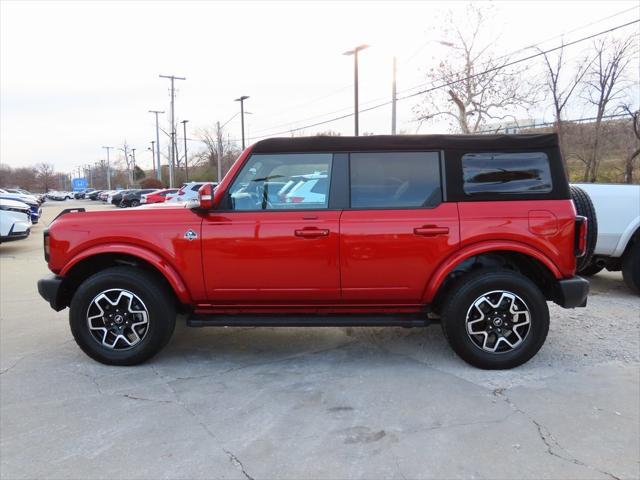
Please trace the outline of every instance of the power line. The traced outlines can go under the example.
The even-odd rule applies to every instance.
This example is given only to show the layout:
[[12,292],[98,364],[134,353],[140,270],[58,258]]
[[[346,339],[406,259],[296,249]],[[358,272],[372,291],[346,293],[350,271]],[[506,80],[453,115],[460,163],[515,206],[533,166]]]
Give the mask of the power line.
[[[531,60],[538,57],[600,36],[640,22],[640,19],[637,19],[582,38],[518,59],[486,70],[469,76],[434,86],[406,95],[397,97],[397,101],[405,100],[426,93],[453,85],[461,82],[524,62]],[[292,128],[275,133],[264,135],[251,137],[251,140],[257,140],[294,132],[327,124],[353,116],[353,112],[308,125]],[[391,104],[391,100],[366,108],[360,109],[361,113],[374,110]],[[414,87],[404,91],[408,91],[420,87]]]

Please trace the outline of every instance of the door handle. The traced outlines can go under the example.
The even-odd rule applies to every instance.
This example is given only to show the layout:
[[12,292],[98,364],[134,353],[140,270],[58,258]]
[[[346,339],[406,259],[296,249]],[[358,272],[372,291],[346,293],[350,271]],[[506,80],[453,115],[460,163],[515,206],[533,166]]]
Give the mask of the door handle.
[[449,227],[441,227],[433,225],[425,225],[425,226],[414,228],[414,234],[417,235],[432,237],[432,236],[445,235],[449,233]]
[[311,238],[324,237],[329,235],[330,231],[327,229],[320,229],[312,228],[314,229],[308,228],[310,229],[298,229],[294,231],[295,236],[305,238]]

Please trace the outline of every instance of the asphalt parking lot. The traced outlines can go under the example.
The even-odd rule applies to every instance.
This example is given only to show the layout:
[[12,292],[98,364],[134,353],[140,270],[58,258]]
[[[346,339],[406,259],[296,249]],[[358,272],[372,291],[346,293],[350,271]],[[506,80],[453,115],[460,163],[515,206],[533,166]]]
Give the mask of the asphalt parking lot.
[[166,478],[291,479],[546,478],[613,479],[640,478],[640,299],[627,291],[619,273],[602,273],[593,279],[588,309],[564,310],[552,305],[551,329],[546,344],[532,361],[512,371],[486,372],[466,365],[451,352],[438,326],[421,329],[383,328],[223,328],[189,329],[179,322],[171,342],[154,360],[137,367],[107,367],[88,358],[75,345],[68,328],[67,311],[53,312],[37,293],[36,280],[48,272],[42,253],[42,229],[61,209],[73,206],[108,208],[89,201],[45,202],[43,218],[27,240],[0,245],[0,478],[147,479]]

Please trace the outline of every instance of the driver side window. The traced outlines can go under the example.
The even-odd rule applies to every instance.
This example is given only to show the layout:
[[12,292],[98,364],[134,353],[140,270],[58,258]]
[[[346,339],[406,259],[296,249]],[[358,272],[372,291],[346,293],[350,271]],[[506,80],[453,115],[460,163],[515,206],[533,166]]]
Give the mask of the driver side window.
[[247,161],[229,189],[230,204],[232,209],[245,211],[268,210],[316,209],[328,209],[329,191],[333,153],[312,153],[298,154],[291,154],[254,154]]

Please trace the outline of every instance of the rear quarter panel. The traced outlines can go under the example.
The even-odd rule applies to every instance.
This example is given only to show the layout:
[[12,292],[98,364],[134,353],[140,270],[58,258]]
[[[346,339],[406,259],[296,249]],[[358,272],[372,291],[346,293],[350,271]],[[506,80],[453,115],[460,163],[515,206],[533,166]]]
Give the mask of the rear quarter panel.
[[503,241],[514,242],[531,247],[546,257],[556,266],[562,277],[569,277],[574,274],[576,263],[574,251],[575,208],[571,200],[524,200],[520,201],[478,202],[459,202],[461,249],[477,243]]

